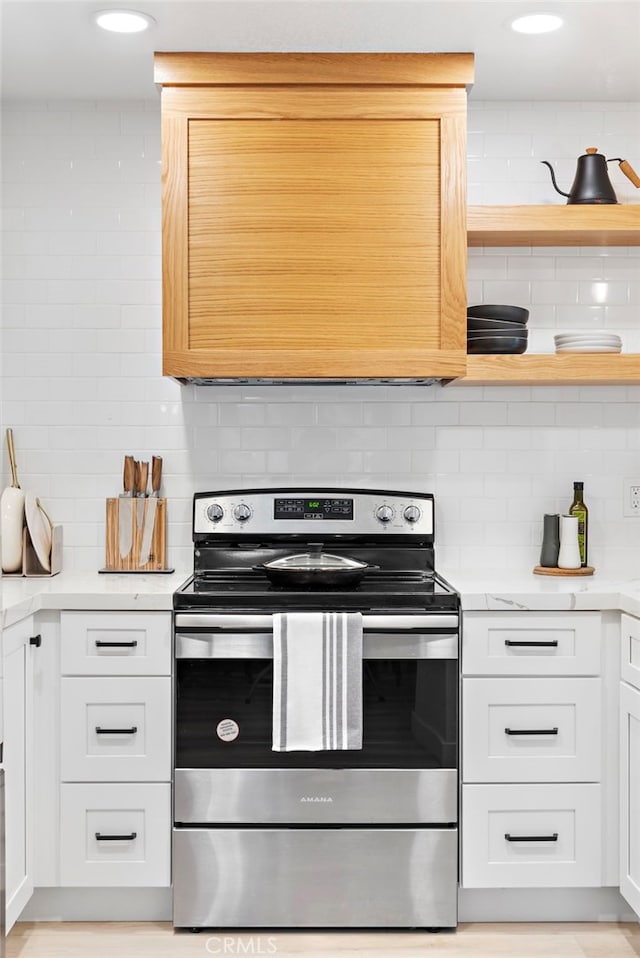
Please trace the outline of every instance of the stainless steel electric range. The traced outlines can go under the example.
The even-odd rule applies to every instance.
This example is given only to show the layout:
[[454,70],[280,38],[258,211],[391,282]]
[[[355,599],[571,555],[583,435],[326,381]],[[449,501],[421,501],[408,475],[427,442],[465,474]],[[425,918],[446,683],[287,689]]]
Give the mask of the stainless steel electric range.
[[[193,515],[194,573],[174,594],[175,623],[174,926],[181,927],[454,927],[457,919],[458,725],[459,596],[434,569],[434,496],[412,492],[307,487],[233,490],[195,494]],[[306,613],[362,613],[362,748],[280,751],[273,748],[273,703],[274,617],[298,611]],[[294,575],[269,575],[275,560]],[[340,576],[346,565],[357,573]]]

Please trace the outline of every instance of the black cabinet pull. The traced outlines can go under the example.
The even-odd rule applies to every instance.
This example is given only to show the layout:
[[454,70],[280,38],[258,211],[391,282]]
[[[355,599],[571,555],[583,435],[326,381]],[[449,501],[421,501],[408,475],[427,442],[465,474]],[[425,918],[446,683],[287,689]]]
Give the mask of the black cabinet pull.
[[558,640],[538,641],[515,640],[505,639],[504,646],[511,647],[558,647]]
[[104,835],[96,831],[95,836],[96,840],[101,841],[133,841],[137,836],[136,831],[126,835]]
[[505,840],[509,842],[557,842],[558,838],[558,833],[553,833],[552,835],[544,836],[520,836],[510,835],[509,833],[505,833]]
[[41,647],[42,639],[41,634],[40,634],[30,637],[29,641],[30,645],[38,648]]
[[133,648],[137,647],[137,640],[125,641],[111,641],[95,640],[95,646],[98,648]]
[[135,726],[128,728],[107,728],[95,727],[96,734],[133,734],[138,731],[137,726]]
[[505,730],[505,734],[510,735],[558,735],[558,726],[550,729],[512,729],[507,727]]

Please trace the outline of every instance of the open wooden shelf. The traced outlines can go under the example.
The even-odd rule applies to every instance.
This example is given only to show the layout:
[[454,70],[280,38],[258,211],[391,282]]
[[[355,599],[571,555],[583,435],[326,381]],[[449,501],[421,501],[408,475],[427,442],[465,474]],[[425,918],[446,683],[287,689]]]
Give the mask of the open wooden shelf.
[[640,205],[614,205],[533,205],[511,206],[469,206],[467,213],[468,246],[640,246]]
[[[532,205],[510,206],[469,206],[467,212],[468,245],[472,247],[549,246],[640,246],[640,205],[617,204],[613,205]],[[449,381],[456,385],[633,385],[640,384],[640,354],[573,353],[568,354],[474,355],[467,356],[467,370],[465,376]]]
[[464,377],[450,381],[451,385],[607,385],[640,385],[640,354],[575,353],[571,354],[468,355],[467,360],[467,371]]

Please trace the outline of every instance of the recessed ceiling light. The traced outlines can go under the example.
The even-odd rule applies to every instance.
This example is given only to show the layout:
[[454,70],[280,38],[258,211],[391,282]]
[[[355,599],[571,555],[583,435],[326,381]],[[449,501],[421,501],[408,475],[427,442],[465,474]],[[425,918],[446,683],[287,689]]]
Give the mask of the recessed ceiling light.
[[94,18],[98,26],[108,31],[122,33],[134,33],[141,32],[149,28],[155,21],[151,16],[137,11],[118,9],[100,11],[94,14]]
[[511,24],[512,29],[517,32],[529,34],[533,34],[550,32],[560,28],[563,24],[562,18],[554,14],[544,13],[537,13],[524,16],[514,19]]

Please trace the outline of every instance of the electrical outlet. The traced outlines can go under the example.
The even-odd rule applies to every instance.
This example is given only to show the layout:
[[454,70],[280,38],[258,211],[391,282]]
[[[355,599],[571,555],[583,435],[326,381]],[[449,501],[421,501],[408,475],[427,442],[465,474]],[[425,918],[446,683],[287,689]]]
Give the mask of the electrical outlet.
[[640,478],[624,478],[623,483],[623,515],[627,517],[636,517],[640,518]]

